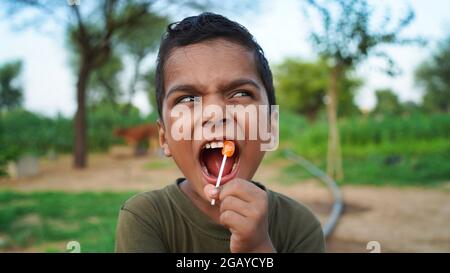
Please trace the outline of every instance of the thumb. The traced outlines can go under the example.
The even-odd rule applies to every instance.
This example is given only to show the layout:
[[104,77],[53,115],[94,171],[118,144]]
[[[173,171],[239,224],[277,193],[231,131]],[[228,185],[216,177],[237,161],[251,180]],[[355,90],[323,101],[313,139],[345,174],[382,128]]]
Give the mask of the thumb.
[[219,196],[220,188],[216,188],[214,185],[210,184],[209,184],[204,187],[204,193],[208,201],[211,202],[212,199],[214,199],[218,200],[219,198]]

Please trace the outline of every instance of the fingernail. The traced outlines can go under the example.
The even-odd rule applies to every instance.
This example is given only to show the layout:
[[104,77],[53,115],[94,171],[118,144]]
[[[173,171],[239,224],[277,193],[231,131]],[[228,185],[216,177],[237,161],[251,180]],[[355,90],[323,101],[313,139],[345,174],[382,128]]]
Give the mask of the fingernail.
[[218,189],[214,187],[215,188],[211,188],[209,191],[210,195],[216,195],[218,193]]

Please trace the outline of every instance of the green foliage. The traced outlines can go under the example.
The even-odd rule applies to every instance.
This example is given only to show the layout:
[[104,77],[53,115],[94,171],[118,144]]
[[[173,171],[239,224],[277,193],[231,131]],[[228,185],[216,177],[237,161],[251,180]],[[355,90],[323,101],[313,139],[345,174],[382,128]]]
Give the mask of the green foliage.
[[291,111],[311,117],[315,117],[317,113],[323,106],[323,101],[328,83],[327,75],[328,71],[328,67],[324,61],[320,61],[316,63],[308,62],[303,62],[299,60],[288,59],[276,67],[274,74],[278,100],[281,106]]
[[[311,119],[315,119],[320,111],[325,108],[324,100],[329,84],[329,72],[331,67],[325,60],[321,59],[315,62],[306,62],[301,60],[291,59],[287,59],[276,67],[275,72],[275,82],[279,103],[284,109],[308,116]],[[349,70],[340,80],[340,86],[339,109],[341,115],[350,115],[358,112],[357,108],[354,103],[354,94],[357,89],[361,85],[362,81],[352,76]]]
[[[139,24],[134,27],[118,34],[121,38],[119,46],[123,48],[119,49],[124,53],[129,54],[136,59],[145,57],[148,54],[157,50],[164,30],[170,22],[169,22],[168,18],[154,13],[147,13],[142,15],[139,21]],[[130,6],[128,10],[132,9],[134,6]],[[124,11],[125,14],[130,12],[128,11]]]
[[375,25],[373,21],[375,9],[369,4],[367,0],[352,0],[354,1],[340,0],[331,1],[323,0],[307,0],[308,7],[311,7],[313,12],[317,12],[321,21],[321,29],[313,29],[311,32],[311,38],[312,42],[320,56],[333,61],[335,65],[350,68],[354,67],[371,56],[377,57],[386,61],[385,71],[392,76],[398,72],[391,57],[380,48],[380,46],[414,44],[423,44],[423,40],[419,38],[407,38],[401,37],[401,33],[405,28],[411,24],[415,17],[413,10],[409,10],[394,26],[392,23],[392,19],[387,11],[380,25]]
[[141,117],[138,109],[133,107],[129,111],[127,116],[123,115],[122,109],[127,105],[119,105],[118,109],[109,105],[97,105],[88,110],[88,146],[89,151],[105,151],[113,144],[122,143],[122,140],[113,135],[113,129],[120,127],[128,127],[148,122],[150,119]]
[[[400,155],[387,156],[379,154],[368,154],[364,157],[353,158],[351,157],[344,157],[343,162],[346,173],[342,183],[349,184],[366,184],[382,186],[383,185],[408,186],[436,186],[443,182],[448,182],[450,175],[450,168],[447,163],[450,159],[450,151],[446,153],[431,154],[408,156],[398,156]],[[305,169],[300,168],[297,164],[293,163],[283,168],[279,181],[283,184],[291,184],[298,183],[299,180],[313,178]],[[313,162],[322,169],[325,169],[325,159],[314,159]]]
[[[89,79],[87,95],[87,104],[108,103],[114,106],[122,102],[130,104],[122,109],[124,114],[127,115],[131,104],[132,99],[138,91],[149,91],[147,84],[147,74],[153,72],[153,67],[143,69],[143,64],[149,54],[157,50],[162,35],[165,28],[169,23],[168,18],[149,11],[141,14],[142,6],[132,1],[125,3],[121,8],[117,8],[115,19],[119,22],[128,22],[133,16],[133,14],[139,14],[139,18],[132,18],[133,23],[118,29],[115,34],[116,38],[111,41],[111,46],[105,49],[103,53],[106,56],[95,64]],[[78,25],[69,25],[67,32],[67,43],[71,53],[71,64],[74,71],[78,73],[83,52],[79,41],[80,31]],[[103,38],[104,27],[93,21],[86,20],[84,31],[88,33],[96,43],[100,43],[97,39]],[[125,71],[125,65],[132,69]],[[93,14],[98,13],[94,9]],[[100,57],[96,56],[96,59],[100,60]]]
[[22,61],[13,61],[8,63],[1,65],[0,68],[0,113],[4,110],[9,110],[18,107],[22,105],[23,97],[23,89],[19,80],[19,78],[22,68]]
[[311,40],[320,57],[330,61],[333,68],[329,74],[330,80],[328,112],[330,128],[327,173],[332,177],[341,178],[343,174],[339,136],[337,125],[337,106],[339,102],[339,84],[343,73],[349,69],[354,69],[362,62],[371,56],[383,59],[387,65],[385,71],[390,75],[394,75],[398,72],[392,59],[381,46],[421,43],[421,39],[410,39],[402,37],[401,32],[414,20],[414,13],[411,9],[393,28],[390,23],[391,18],[387,12],[383,19],[381,25],[377,26],[373,23],[374,9],[369,5],[368,0],[355,0],[351,1],[343,0],[328,1],[324,0],[307,0],[308,5],[320,16],[321,24],[321,29],[312,29],[311,34]]
[[[376,118],[372,117],[363,118],[359,117],[349,118],[340,120],[339,128],[344,155],[353,156],[358,156],[362,155],[366,152],[377,152],[389,154],[391,152],[406,152],[410,154],[421,149],[421,145],[413,145],[408,148],[413,142],[417,143],[422,142],[429,146],[429,150],[433,150],[433,145],[440,145],[450,138],[450,117],[447,115],[437,115],[429,116],[418,114],[413,116]],[[311,155],[317,155],[318,150],[324,151],[327,143],[327,137],[328,131],[326,122],[306,123],[302,120],[295,122],[302,128],[295,132],[296,125],[292,123],[295,118],[291,117],[288,126],[290,131],[286,136],[287,140],[297,136],[296,142],[301,149],[306,152],[311,152]],[[292,116],[292,114],[284,113],[284,115]],[[363,154],[357,151],[363,149]],[[282,130],[280,133],[283,141]],[[428,143],[432,140],[435,144]],[[280,127],[283,128],[283,121]],[[351,148],[355,148],[354,152]]]
[[[4,162],[3,167],[3,175],[6,161],[17,159],[20,155],[27,154],[44,155],[50,150],[62,153],[70,153],[73,149],[73,124],[71,119],[59,115],[53,118],[51,118],[24,110],[19,109],[3,113],[0,120],[0,162]],[[131,108],[127,117],[119,111],[126,106],[120,105],[114,107],[108,104],[98,104],[90,107],[88,117],[88,146],[90,152],[101,151],[106,151],[111,145],[121,143],[123,141],[113,135],[113,130],[118,127],[128,127],[142,123],[149,122],[149,118],[145,118],[141,117],[138,108]]]
[[373,111],[374,113],[382,115],[397,115],[401,113],[402,112],[401,105],[398,99],[398,96],[390,89],[379,89],[381,90],[376,90],[375,94],[377,99],[377,103],[375,108]]
[[89,89],[87,93],[88,97],[87,101],[88,105],[93,105],[101,103],[108,103],[115,107],[123,93],[123,91],[120,87],[120,74],[124,68],[123,61],[118,56],[113,54],[106,62],[105,64],[93,71],[93,72],[89,80]]
[[[361,117],[356,117],[341,119],[339,125],[342,147],[344,167],[346,174],[343,183],[366,183],[403,185],[412,184],[432,184],[450,179],[450,149],[450,116],[442,114],[428,115],[417,113],[409,116]],[[327,148],[328,128],[326,121],[309,122],[303,118],[288,112],[281,112],[280,117],[280,148],[291,148],[291,149],[324,168]],[[292,167],[285,170],[287,175],[299,177],[308,177],[308,174]]]
[[29,247],[38,248],[36,251],[66,252],[66,243],[75,239],[81,246],[81,252],[114,252],[115,230],[120,207],[134,193],[68,193],[56,192],[22,193],[3,191],[0,194],[0,234],[7,234],[0,246],[0,250],[23,248]]
[[41,154],[45,153],[47,149],[58,147],[61,150],[66,151],[67,147],[62,143],[57,140],[58,134],[66,138],[71,131],[71,128],[63,117],[59,116],[53,120],[38,114],[35,114],[25,110],[19,109],[3,113],[0,121],[2,129],[2,146],[1,153],[9,157],[16,158],[21,154],[26,153],[37,154]]
[[431,58],[429,58],[419,66],[415,73],[415,77],[417,84],[423,87],[425,92],[423,99],[423,105],[426,110],[430,112],[443,112],[450,113],[450,35],[446,40],[441,42],[436,51],[432,54]]

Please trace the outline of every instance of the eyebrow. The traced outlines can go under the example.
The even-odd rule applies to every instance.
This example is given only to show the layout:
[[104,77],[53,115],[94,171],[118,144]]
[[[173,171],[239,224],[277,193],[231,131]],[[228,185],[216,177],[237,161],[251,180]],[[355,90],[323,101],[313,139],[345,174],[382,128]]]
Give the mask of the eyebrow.
[[[219,86],[219,90],[224,91],[230,90],[244,85],[251,85],[255,87],[256,89],[261,90],[261,89],[260,85],[255,82],[254,80],[246,78],[239,78],[225,84],[223,84]],[[173,93],[185,91],[186,92],[201,93],[195,85],[187,84],[178,84],[180,85],[176,85],[169,89],[167,93],[166,98],[170,96]]]

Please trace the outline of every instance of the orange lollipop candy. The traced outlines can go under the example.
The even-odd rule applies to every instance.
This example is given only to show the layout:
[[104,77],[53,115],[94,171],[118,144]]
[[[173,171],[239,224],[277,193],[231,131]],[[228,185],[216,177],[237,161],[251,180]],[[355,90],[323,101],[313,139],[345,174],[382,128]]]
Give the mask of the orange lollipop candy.
[[222,150],[222,155],[229,157],[232,157],[234,153],[235,149],[235,147],[234,142],[230,141],[225,141]]

